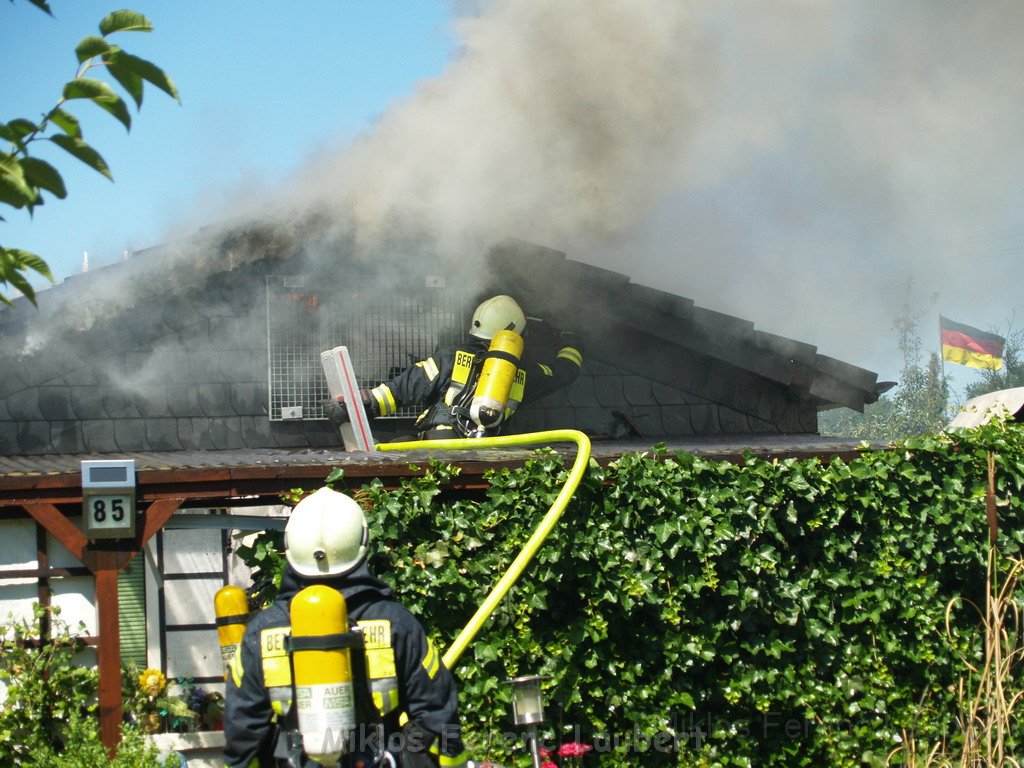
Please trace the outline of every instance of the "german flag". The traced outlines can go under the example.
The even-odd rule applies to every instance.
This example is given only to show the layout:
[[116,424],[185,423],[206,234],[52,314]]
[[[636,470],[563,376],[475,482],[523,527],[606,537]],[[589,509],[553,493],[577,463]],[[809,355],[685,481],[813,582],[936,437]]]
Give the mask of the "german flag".
[[940,315],[940,330],[943,359],[955,363],[980,369],[1001,370],[1005,342],[1005,338],[964,324],[954,322]]

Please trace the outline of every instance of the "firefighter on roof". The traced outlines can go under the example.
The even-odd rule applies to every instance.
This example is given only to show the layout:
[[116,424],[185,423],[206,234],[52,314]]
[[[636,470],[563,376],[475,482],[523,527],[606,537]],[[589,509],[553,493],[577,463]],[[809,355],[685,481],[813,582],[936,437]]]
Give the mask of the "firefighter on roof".
[[[390,380],[361,393],[369,417],[390,416],[406,405],[424,405],[425,409],[416,420],[415,427],[421,437],[431,439],[478,436],[497,433],[522,403],[538,399],[573,382],[579,374],[582,363],[582,343],[575,334],[550,332],[553,344],[523,345],[522,336],[526,330],[526,316],[516,301],[507,295],[497,295],[481,303],[474,312],[466,341],[456,345],[438,347],[431,356],[414,364]],[[344,403],[328,401],[327,414],[332,421],[342,423],[349,418]],[[497,400],[491,396],[500,390]]]
[[[358,626],[365,649],[351,648],[356,730],[343,750],[339,733],[337,741],[346,768],[391,764],[407,768],[423,766],[461,768],[468,762],[459,728],[456,686],[438,651],[416,618],[395,600],[392,590],[372,575],[367,567],[368,527],[361,507],[348,496],[323,487],[295,506],[285,532],[287,566],[276,601],[252,619],[228,671],[224,717],[225,763],[229,768],[316,767],[304,750],[296,702],[296,689],[288,650],[293,602],[301,600],[300,591],[311,585],[327,585],[343,595],[349,618]],[[408,718],[400,727],[400,717]]]

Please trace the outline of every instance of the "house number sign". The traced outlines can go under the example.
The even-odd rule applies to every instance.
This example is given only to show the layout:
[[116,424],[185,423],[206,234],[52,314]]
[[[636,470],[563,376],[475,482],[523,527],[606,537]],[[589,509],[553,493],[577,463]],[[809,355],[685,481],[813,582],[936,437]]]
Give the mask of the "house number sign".
[[136,530],[136,480],[134,460],[82,460],[83,531],[88,539],[134,538]]

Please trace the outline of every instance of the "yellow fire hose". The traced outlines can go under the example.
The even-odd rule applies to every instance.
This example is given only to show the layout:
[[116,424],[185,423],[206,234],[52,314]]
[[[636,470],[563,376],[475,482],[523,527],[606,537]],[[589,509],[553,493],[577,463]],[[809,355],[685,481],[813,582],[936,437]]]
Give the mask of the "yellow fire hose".
[[581,431],[566,429],[496,437],[412,441],[376,445],[378,451],[437,450],[460,450],[480,448],[513,447],[561,442],[575,442],[578,448],[577,455],[566,482],[552,505],[518,555],[443,656],[444,663],[450,669],[477,635],[497,606],[528,565],[556,524],[581,481],[589,461],[591,446],[589,438]]

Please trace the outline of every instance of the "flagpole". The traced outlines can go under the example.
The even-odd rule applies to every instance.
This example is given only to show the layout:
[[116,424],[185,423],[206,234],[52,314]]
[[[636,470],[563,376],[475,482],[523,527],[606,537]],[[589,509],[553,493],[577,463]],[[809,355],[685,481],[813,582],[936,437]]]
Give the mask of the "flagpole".
[[938,320],[939,332],[939,354],[944,388],[947,387],[945,364],[945,360],[942,348],[942,317],[940,313]]

